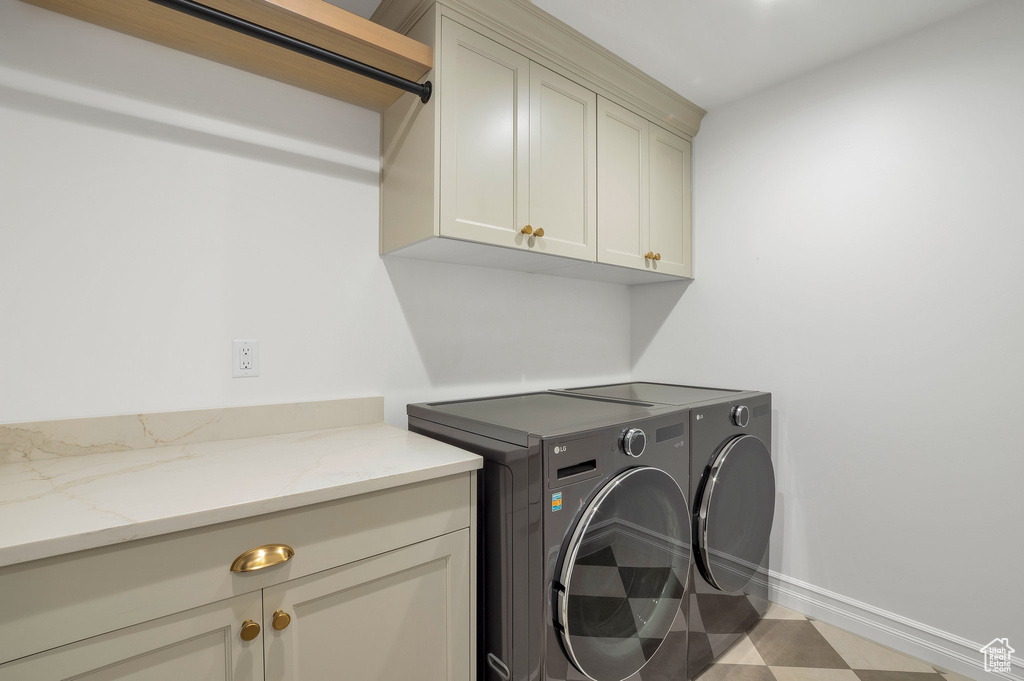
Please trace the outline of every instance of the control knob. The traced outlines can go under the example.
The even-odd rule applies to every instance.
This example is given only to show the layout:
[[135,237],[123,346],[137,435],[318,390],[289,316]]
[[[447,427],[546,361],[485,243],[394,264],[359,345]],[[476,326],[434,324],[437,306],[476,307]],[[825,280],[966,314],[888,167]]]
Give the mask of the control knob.
[[639,428],[630,428],[623,433],[621,440],[621,446],[624,453],[634,458],[639,457],[643,454],[646,444],[646,437],[644,431]]
[[731,419],[734,425],[741,427],[746,427],[749,422],[749,410],[747,406],[740,405],[733,407],[731,414]]

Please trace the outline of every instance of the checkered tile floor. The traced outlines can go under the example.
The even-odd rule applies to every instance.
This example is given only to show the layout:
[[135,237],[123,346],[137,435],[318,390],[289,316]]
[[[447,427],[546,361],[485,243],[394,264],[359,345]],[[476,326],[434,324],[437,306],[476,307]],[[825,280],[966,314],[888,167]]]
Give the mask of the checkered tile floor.
[[736,642],[717,662],[698,677],[698,681],[970,681],[965,677],[936,669],[932,665],[896,652],[827,624],[814,620],[772,603],[765,617]]

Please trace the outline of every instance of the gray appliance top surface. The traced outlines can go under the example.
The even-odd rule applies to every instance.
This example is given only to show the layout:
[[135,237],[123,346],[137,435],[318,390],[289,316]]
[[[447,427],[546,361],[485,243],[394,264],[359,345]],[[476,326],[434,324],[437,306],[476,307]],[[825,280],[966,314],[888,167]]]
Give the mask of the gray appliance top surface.
[[639,401],[649,403],[681,406],[711,400],[728,399],[745,391],[643,382],[634,382],[579,388],[570,388],[567,392],[579,394],[625,400]]
[[411,404],[408,408],[409,415],[467,430],[489,437],[524,445],[529,434],[542,436],[561,434],[594,426],[624,423],[664,412],[666,407],[639,402],[627,402],[556,392],[538,392],[509,396],[434,403]]

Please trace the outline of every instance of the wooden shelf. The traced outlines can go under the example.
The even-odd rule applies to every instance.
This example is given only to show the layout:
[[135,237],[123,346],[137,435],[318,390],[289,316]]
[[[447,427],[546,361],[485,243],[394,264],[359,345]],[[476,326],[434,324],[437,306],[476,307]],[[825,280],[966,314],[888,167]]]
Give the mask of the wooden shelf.
[[[150,41],[381,112],[402,95],[402,91],[367,78],[145,0],[24,0],[36,5]],[[411,80],[418,80],[433,67],[433,52],[430,47],[321,0],[201,0],[208,6]]]

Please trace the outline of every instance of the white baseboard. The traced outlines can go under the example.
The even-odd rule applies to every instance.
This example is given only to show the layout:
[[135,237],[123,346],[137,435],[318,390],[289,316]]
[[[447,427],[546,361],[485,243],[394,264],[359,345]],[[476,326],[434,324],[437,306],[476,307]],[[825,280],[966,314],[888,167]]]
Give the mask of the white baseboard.
[[1023,681],[1024,659],[1012,657],[1012,673],[998,674],[984,671],[982,656],[979,650],[985,643],[971,641],[955,635],[785,575],[772,571],[769,574],[770,599],[779,604],[879,643],[895,650],[918,658],[943,669],[981,681],[1000,679]]

